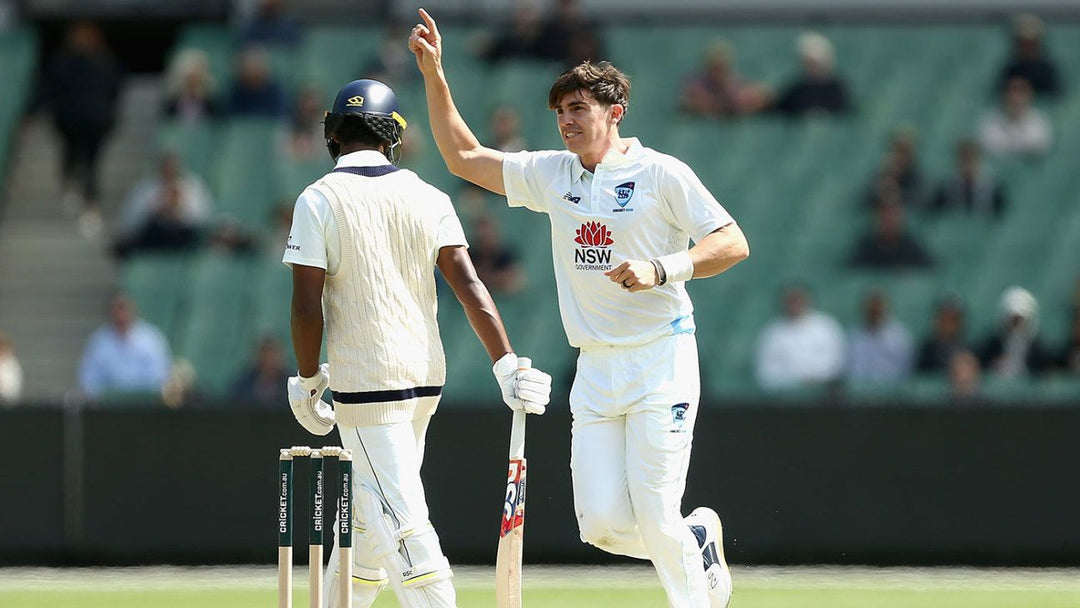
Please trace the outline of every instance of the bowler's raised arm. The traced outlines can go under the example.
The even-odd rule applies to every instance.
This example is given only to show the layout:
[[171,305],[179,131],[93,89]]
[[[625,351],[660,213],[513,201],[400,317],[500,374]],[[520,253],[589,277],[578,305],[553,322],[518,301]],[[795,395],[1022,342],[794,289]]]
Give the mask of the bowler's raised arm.
[[409,40],[409,48],[414,54],[419,68],[423,75],[432,134],[449,171],[453,174],[486,189],[501,195],[505,193],[503,177],[503,155],[501,151],[482,146],[460,115],[454,103],[442,67],[442,40],[435,21],[422,7],[418,12],[423,22],[413,27]]

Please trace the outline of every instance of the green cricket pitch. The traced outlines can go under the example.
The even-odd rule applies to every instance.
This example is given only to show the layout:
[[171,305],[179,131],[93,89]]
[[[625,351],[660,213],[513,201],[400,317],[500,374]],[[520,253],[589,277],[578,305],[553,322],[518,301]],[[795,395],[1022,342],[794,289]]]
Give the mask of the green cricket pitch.
[[[822,567],[779,568],[735,566],[733,570],[736,591],[730,608],[1080,608],[1080,571],[1051,569],[865,568]],[[0,608],[53,608],[77,606],[83,608],[185,607],[216,608],[263,608],[276,605],[276,571],[271,567],[229,567],[186,568],[164,567],[81,569],[19,568],[0,569]],[[525,608],[663,608],[667,603],[654,573],[649,567],[527,566],[525,570]],[[491,608],[494,604],[492,569],[483,567],[457,567],[455,580],[459,608]],[[294,607],[307,607],[306,569],[298,568],[294,575],[296,588]],[[398,606],[391,593],[385,592],[375,604],[375,608],[390,608]]]

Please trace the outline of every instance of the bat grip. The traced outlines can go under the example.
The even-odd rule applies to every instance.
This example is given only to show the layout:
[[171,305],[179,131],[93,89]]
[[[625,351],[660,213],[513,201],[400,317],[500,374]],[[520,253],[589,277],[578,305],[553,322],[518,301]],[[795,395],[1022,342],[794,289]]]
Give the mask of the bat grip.
[[509,456],[511,459],[524,457],[525,430],[526,424],[526,413],[523,409],[513,411],[513,419],[511,431]]
[[[513,419],[511,433],[509,454],[510,458],[524,458],[524,452],[526,413],[523,409],[513,411]],[[522,370],[531,368],[532,364],[531,358],[525,357],[518,357],[517,364],[518,369]]]

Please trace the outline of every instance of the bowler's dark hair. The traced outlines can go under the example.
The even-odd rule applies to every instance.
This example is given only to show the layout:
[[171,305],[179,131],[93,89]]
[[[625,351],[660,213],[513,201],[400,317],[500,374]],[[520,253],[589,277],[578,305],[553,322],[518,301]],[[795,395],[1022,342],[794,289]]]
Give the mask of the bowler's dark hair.
[[555,109],[559,101],[567,94],[580,90],[586,91],[595,99],[606,106],[620,104],[628,111],[631,85],[628,76],[607,61],[596,63],[586,61],[560,74],[550,89],[548,103],[550,109]]

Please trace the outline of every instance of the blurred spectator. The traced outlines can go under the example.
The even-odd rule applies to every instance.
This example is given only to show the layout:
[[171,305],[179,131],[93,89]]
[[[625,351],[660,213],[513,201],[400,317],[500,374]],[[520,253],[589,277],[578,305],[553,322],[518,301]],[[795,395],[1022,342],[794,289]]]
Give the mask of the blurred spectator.
[[956,148],[956,166],[955,173],[948,177],[937,187],[931,207],[937,211],[963,211],[970,214],[1001,216],[1007,205],[1004,189],[1001,183],[983,167],[978,146],[972,139],[961,139]]
[[901,323],[890,316],[886,297],[881,292],[873,291],[864,300],[864,324],[850,331],[849,344],[849,359],[848,379],[857,383],[896,383],[904,380],[910,375],[914,360],[914,349],[911,337]]
[[968,350],[960,350],[953,354],[948,363],[948,373],[951,399],[955,402],[965,404],[977,403],[984,400],[981,387],[981,368],[978,358]]
[[896,270],[912,268],[927,268],[933,265],[932,258],[910,232],[905,228],[903,208],[894,200],[885,200],[879,203],[876,209],[875,228],[858,241],[850,257],[849,264],[856,267]]
[[544,22],[539,39],[539,44],[541,55],[569,67],[576,65],[586,60],[598,61],[604,58],[604,52],[595,24],[586,19],[577,0],[553,0],[554,9]]
[[114,124],[122,76],[120,67],[107,48],[105,39],[99,27],[87,20],[73,23],[67,30],[64,45],[52,58],[45,71],[43,83],[43,96],[63,141],[62,164],[66,205],[76,207],[81,200],[83,210],[79,226],[84,236],[97,236],[103,227],[98,200],[98,161],[100,151]]
[[241,45],[256,44],[270,46],[295,46],[301,41],[302,31],[298,21],[285,9],[285,0],[259,0],[254,13],[241,28],[239,38]]
[[228,113],[233,116],[259,116],[271,118],[277,118],[285,115],[286,99],[283,88],[272,73],[268,58],[265,51],[257,47],[249,47],[240,53],[236,61],[234,80],[228,98]]
[[455,206],[460,216],[471,224],[475,219],[489,213],[489,204],[492,194],[488,191],[475,185],[470,182],[463,182],[462,186],[457,196],[455,202]]
[[845,355],[843,330],[838,322],[828,315],[812,309],[810,294],[803,286],[791,285],[784,290],[782,298],[783,317],[772,321],[763,331],[758,343],[756,355],[756,375],[759,385],[763,388],[773,390],[825,384],[837,380],[843,372]]
[[161,400],[164,405],[170,408],[177,408],[185,406],[201,401],[204,397],[197,388],[197,374],[194,367],[189,360],[177,359],[172,365],[168,378],[162,387]]
[[834,73],[834,49],[828,39],[816,33],[808,32],[800,36],[796,44],[802,72],[796,79],[783,90],[775,104],[776,110],[791,115],[801,115],[809,113],[842,113],[852,109],[846,86]]
[[1061,351],[1058,356],[1058,365],[1061,369],[1070,374],[1080,376],[1080,308],[1073,311],[1071,327],[1069,335]]
[[527,145],[520,131],[520,118],[516,110],[512,106],[505,105],[495,108],[491,115],[490,122],[490,128],[492,136],[492,147],[503,152],[518,152],[526,149]]
[[159,329],[136,316],[136,305],[127,295],[122,293],[114,296],[111,302],[108,323],[94,332],[90,337],[79,368],[79,382],[81,390],[90,397],[96,398],[109,391],[159,391],[168,377],[170,364],[169,350],[165,338]]
[[543,25],[539,11],[532,0],[520,0],[515,6],[511,24],[501,34],[482,46],[481,56],[490,63],[496,63],[509,59],[546,59],[541,38]]
[[479,277],[492,292],[513,293],[520,291],[524,285],[524,276],[519,265],[516,252],[505,245],[497,224],[490,216],[482,215],[474,220],[470,237],[469,253]]
[[254,359],[250,366],[237,377],[232,386],[230,393],[232,399],[245,403],[255,403],[280,406],[288,402],[286,384],[291,372],[285,365],[281,346],[275,338],[267,336],[258,342]]
[[394,22],[388,26],[381,44],[374,54],[368,58],[362,70],[363,77],[378,80],[387,84],[394,88],[419,79],[420,73],[417,69],[414,56],[401,41],[409,38],[410,29]]
[[897,129],[893,134],[885,157],[873,178],[867,194],[868,203],[875,204],[881,199],[889,196],[894,193],[902,205],[909,209],[922,207],[925,202],[925,183],[916,158],[916,134],[913,128],[908,127]]
[[1021,287],[1009,287],[1002,296],[1000,304],[1000,319],[998,328],[984,340],[979,355],[983,367],[1002,377],[1013,378],[1042,373],[1050,367],[1051,361],[1038,336],[1039,315],[1037,301],[1031,293]]
[[216,83],[210,71],[209,61],[204,51],[196,49],[186,49],[179,53],[170,66],[166,78],[166,95],[165,114],[188,125],[199,123],[207,119],[216,117],[220,112],[220,106],[215,97]]
[[1048,152],[1052,143],[1052,132],[1049,122],[1040,111],[1032,107],[1033,92],[1029,82],[1021,78],[1011,78],[1007,83],[1002,94],[1001,107],[988,112],[980,122],[979,135],[982,146],[990,153],[1001,156],[1040,156]]
[[258,249],[258,240],[254,234],[247,230],[235,219],[228,218],[213,228],[207,243],[209,250],[222,255],[251,255]]
[[327,158],[326,145],[322,123],[325,111],[321,90],[312,86],[305,86],[297,94],[289,123],[283,130],[279,147],[284,156],[291,161],[303,162]]
[[0,406],[10,405],[18,401],[22,393],[23,379],[23,371],[15,354],[13,342],[4,334],[0,332]]
[[716,40],[707,49],[704,66],[701,71],[691,76],[684,85],[682,95],[682,106],[685,111],[698,116],[718,118],[734,117],[756,113],[766,108],[771,101],[772,91],[767,85],[745,81],[735,70],[733,48],[727,40]]
[[933,325],[930,335],[925,339],[920,347],[917,363],[917,370],[921,373],[942,373],[948,370],[953,356],[959,352],[968,350],[968,344],[965,335],[965,312],[961,301],[955,297],[947,297],[939,302],[935,309]]
[[164,152],[160,160],[156,174],[143,179],[134,186],[128,196],[123,210],[115,250],[122,257],[136,251],[153,250],[180,250],[192,248],[196,245],[202,230],[208,219],[213,205],[209,188],[200,177],[185,170],[179,156],[172,152]]
[[1000,73],[999,90],[1003,90],[1011,79],[1019,77],[1029,82],[1036,94],[1049,96],[1057,96],[1062,92],[1062,86],[1057,67],[1052,59],[1046,54],[1043,42],[1044,25],[1040,18],[1030,14],[1022,14],[1015,19],[1013,33],[1013,53]]

